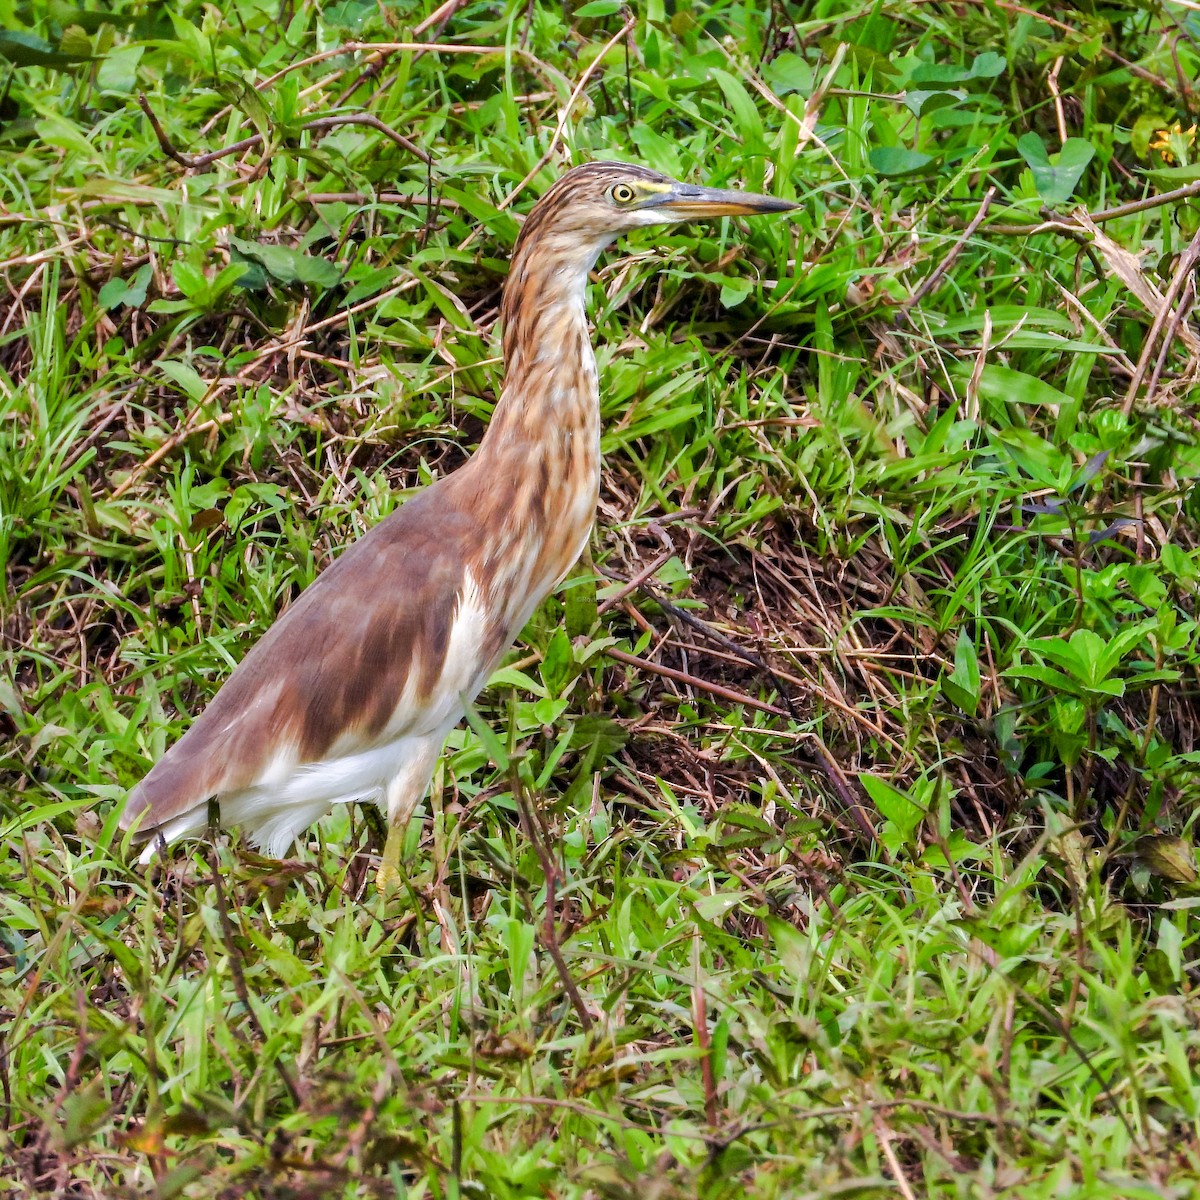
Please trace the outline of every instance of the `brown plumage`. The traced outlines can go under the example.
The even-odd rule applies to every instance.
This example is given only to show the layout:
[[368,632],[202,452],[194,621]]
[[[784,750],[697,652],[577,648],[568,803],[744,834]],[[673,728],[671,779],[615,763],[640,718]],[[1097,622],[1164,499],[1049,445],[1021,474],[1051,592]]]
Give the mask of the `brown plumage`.
[[541,600],[569,570],[588,540],[596,504],[600,474],[598,386],[584,306],[588,273],[601,250],[622,231],[697,217],[785,211],[793,205],[770,197],[690,187],[642,168],[598,161],[568,171],[533,208],[517,239],[501,308],[507,380],[479,450],[461,469],[425,488],[344,552],[256,644],[191,728],[131,792],[121,824],[171,841],[205,828],[209,801],[216,799],[223,823],[240,825],[268,854],[281,855],[297,834],[335,803],[371,799],[384,806],[393,825],[406,821],[425,793],[444,740]]

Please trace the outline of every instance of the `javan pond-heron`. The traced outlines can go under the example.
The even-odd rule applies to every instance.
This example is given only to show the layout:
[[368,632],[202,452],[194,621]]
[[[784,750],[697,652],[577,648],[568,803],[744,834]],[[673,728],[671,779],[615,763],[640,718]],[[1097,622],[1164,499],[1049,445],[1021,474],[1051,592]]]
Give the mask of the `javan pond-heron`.
[[151,837],[143,862],[161,845],[205,830],[215,800],[222,824],[239,826],[268,855],[280,857],[298,834],[338,802],[373,801],[385,808],[393,833],[405,825],[427,790],[444,741],[543,598],[574,564],[588,540],[598,499],[600,473],[598,376],[585,311],[587,276],[603,248],[625,231],[678,221],[788,211],[793,203],[767,196],[690,186],[637,166],[597,161],[567,171],[533,208],[517,237],[501,307],[506,382],[480,447],[462,468],[424,488],[347,549],[268,630],[188,730],[130,793],[121,823]]

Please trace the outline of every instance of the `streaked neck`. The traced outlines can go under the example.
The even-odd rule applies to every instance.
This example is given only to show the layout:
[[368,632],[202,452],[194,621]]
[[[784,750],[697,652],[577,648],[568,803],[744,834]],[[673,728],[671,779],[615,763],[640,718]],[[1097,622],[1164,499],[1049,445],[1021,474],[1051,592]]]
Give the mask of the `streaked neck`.
[[600,426],[597,372],[585,312],[586,275],[601,247],[590,251],[551,237],[519,238],[501,307],[506,375],[502,393],[482,442],[470,463],[479,507],[496,509],[489,551],[477,569],[483,588],[499,588],[508,636],[514,636],[537,603],[574,563],[586,543],[594,517],[600,482]]
[[585,310],[587,275],[605,242],[584,245],[579,238],[543,233],[542,237],[531,237],[532,230],[524,230],[516,246],[501,305],[505,383],[481,450],[504,436],[538,441],[558,433],[566,436],[594,431],[598,437],[598,402],[596,369]]

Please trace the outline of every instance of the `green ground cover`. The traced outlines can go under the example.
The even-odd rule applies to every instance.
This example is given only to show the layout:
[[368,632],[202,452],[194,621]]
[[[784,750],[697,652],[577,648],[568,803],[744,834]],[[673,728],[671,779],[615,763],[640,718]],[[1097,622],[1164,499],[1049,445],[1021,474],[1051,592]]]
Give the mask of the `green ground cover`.
[[[678,4],[295,3],[6,5],[0,38],[0,566],[0,1194],[88,1197],[1184,1197],[1200,1192],[1200,1021],[1195,833],[1200,738],[1197,259],[1200,255],[1200,12],[1194,4]],[[566,164],[597,156],[628,158],[698,183],[739,185],[798,200],[794,218],[644,232],[602,258],[592,289],[604,418],[605,482],[589,559],[536,616],[447,756],[408,843],[400,894],[375,892],[380,833],[360,810],[331,814],[278,863],[222,833],[139,870],[116,828],[118,802],[280,611],[348,542],[477,445],[501,377],[495,313],[519,216]]]

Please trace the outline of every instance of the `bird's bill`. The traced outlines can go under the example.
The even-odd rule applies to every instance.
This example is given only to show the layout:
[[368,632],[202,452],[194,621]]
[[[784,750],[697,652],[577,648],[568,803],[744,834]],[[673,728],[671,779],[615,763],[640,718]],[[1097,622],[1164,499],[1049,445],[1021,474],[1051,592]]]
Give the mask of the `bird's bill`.
[[661,197],[654,200],[649,207],[661,209],[681,219],[722,217],[786,212],[796,208],[795,202],[764,195],[728,189],[705,188],[689,185],[677,184],[671,186]]

